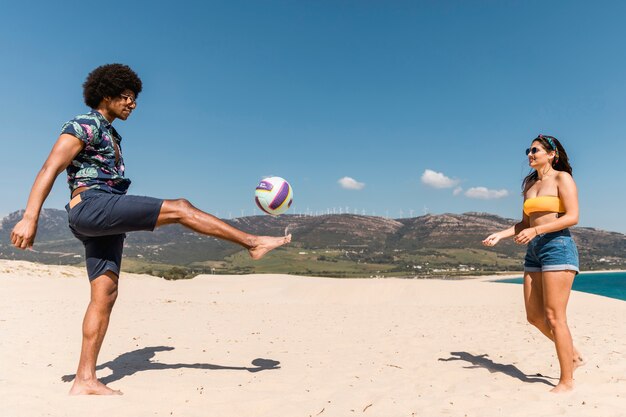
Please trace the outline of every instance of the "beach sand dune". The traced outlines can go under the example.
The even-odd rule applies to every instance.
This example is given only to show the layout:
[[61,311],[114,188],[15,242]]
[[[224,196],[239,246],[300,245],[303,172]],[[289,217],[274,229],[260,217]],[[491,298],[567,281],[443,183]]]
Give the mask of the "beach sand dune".
[[74,267],[41,265],[16,261],[0,261],[0,417],[43,416],[324,416],[599,416],[626,416],[626,302],[575,292],[570,299],[569,320],[575,341],[588,363],[577,371],[575,392],[559,395],[547,393],[559,376],[554,346],[525,321],[520,285],[496,284],[483,279],[456,281],[389,279],[339,279],[268,275],[230,276],[201,276],[190,280],[169,281],[145,275],[121,274],[119,297],[99,360],[99,377],[113,388],[123,390],[124,397],[68,397],[79,353],[81,323],[90,292],[84,270]]

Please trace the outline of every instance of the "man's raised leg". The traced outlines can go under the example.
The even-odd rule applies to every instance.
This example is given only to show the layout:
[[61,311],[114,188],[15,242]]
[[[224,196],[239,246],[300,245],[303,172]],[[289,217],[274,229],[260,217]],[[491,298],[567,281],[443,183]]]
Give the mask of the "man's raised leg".
[[236,243],[248,249],[250,256],[254,259],[259,259],[270,251],[291,241],[291,234],[281,237],[259,236],[248,234],[231,226],[212,215],[204,212],[196,208],[188,201],[184,199],[176,200],[165,200],[161,208],[157,221],[156,227],[168,224],[179,223],[199,233],[216,237]]
[[91,298],[83,322],[83,333],[81,353],[78,367],[73,385],[68,394],[73,395],[84,395],[88,394],[105,395],[121,394],[121,392],[109,388],[96,379],[96,366],[97,358],[107,330],[112,309],[118,294],[118,276],[111,271],[107,272],[91,281]]

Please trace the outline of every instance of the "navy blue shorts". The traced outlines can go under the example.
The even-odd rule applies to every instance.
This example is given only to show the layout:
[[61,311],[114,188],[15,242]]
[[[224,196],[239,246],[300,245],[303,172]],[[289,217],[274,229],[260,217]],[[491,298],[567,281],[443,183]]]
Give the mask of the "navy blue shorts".
[[541,234],[532,239],[528,245],[523,269],[527,272],[535,272],[558,271],[568,270],[575,271],[577,275],[579,271],[579,259],[577,247],[568,229],[564,229],[556,232]]
[[163,201],[162,199],[140,196],[113,194],[102,190],[92,189],[80,192],[81,201],[71,208],[69,204],[65,207],[68,213],[69,226],[74,236],[82,242],[85,248],[86,264],[89,279],[92,280],[108,271],[112,271],[119,277],[125,233],[135,231],[150,231],[154,230]]

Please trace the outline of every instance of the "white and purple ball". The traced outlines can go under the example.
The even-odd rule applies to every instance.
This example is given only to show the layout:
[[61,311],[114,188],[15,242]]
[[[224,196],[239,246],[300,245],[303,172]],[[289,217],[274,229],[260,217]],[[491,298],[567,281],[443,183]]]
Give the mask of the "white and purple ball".
[[260,181],[255,190],[255,201],[258,207],[264,212],[271,215],[279,215],[283,213],[291,206],[293,198],[293,192],[289,183],[284,179],[280,177],[268,177]]

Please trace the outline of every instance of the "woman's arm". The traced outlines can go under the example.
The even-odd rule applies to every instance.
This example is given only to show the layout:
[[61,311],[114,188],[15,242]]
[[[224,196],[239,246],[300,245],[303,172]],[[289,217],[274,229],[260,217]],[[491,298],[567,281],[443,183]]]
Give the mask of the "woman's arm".
[[579,212],[578,203],[577,190],[576,185],[571,175],[565,172],[560,172],[556,179],[559,198],[563,201],[565,212],[562,216],[551,222],[533,227],[530,227],[520,232],[515,238],[516,243],[521,244],[527,244],[531,239],[540,234],[562,230],[578,223]]
[[561,172],[556,179],[558,190],[558,194],[564,205],[565,213],[552,222],[535,227],[538,234],[547,233],[561,230],[576,225],[579,219],[579,210],[577,188],[575,183],[571,175],[565,172]]
[[483,245],[488,246],[494,246],[502,239],[506,238],[511,237],[517,234],[522,230],[526,228],[530,225],[529,217],[523,212],[522,220],[509,228],[503,230],[499,232],[494,233],[482,241]]

